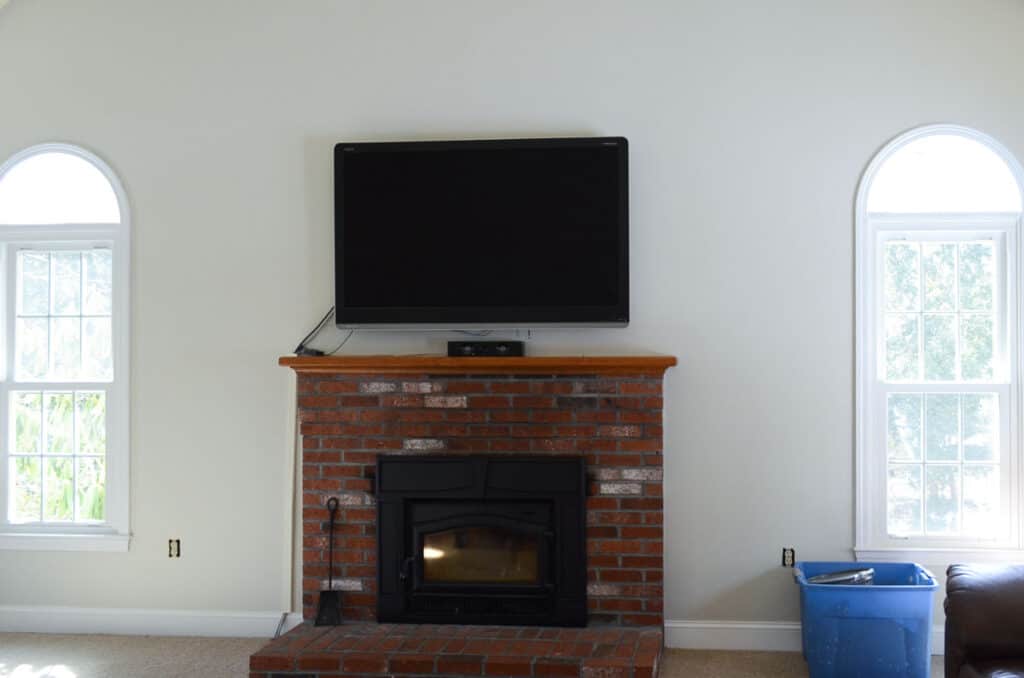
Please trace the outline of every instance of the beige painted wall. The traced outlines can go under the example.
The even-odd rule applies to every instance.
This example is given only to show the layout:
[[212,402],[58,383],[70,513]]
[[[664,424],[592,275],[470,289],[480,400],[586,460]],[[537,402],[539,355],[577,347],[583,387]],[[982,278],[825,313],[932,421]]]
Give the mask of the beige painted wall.
[[[667,618],[672,619],[796,620],[796,588],[778,562],[782,545],[793,545],[802,559],[847,559],[853,542],[852,202],[859,175],[874,151],[895,134],[922,123],[952,120],[989,132],[1024,159],[1023,4],[1018,0],[886,0],[555,2],[307,0],[300,2],[14,0],[0,11],[0,158],[36,142],[65,139],[100,153],[122,177],[134,212],[132,552],[125,554],[0,552],[0,604],[280,611],[287,605],[286,500],[291,411],[290,375],[275,363],[331,302],[331,148],[335,141],[588,134],[626,135],[631,141],[633,323],[626,330],[536,331],[529,347],[533,353],[663,352],[681,357],[667,387]],[[358,334],[346,349],[358,352],[440,351],[444,334]],[[165,539],[182,537],[184,558],[167,560]]]

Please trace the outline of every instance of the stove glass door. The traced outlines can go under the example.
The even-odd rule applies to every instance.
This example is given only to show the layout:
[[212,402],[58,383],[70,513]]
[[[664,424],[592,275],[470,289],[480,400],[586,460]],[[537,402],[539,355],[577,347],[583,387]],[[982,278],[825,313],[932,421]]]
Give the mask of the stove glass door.
[[541,584],[540,535],[494,526],[466,526],[423,534],[422,546],[423,580],[425,584]]

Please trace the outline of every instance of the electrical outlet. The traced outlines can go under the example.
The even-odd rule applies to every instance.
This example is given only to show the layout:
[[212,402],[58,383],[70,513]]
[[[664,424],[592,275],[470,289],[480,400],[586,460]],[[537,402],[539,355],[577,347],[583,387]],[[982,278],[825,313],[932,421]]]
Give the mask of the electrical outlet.
[[181,539],[168,539],[168,558],[181,558]]
[[784,546],[782,554],[782,566],[787,567],[793,567],[795,563],[795,548],[785,548]]

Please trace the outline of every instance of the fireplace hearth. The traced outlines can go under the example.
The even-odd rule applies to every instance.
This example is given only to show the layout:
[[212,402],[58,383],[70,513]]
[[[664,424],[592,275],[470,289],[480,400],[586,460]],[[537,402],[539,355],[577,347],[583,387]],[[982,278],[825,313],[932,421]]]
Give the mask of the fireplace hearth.
[[456,456],[420,456],[388,455],[377,458],[378,547],[378,620],[384,622],[581,626],[586,625],[585,471],[582,457],[490,455]]

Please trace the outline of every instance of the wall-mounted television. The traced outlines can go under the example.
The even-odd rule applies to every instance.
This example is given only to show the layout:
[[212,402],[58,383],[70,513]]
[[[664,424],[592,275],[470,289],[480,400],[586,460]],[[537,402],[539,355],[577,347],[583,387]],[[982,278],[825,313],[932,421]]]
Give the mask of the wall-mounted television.
[[335,146],[335,285],[336,324],[345,328],[462,328],[560,326],[623,326],[629,319],[627,139],[620,137],[367,143],[340,143]]

